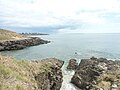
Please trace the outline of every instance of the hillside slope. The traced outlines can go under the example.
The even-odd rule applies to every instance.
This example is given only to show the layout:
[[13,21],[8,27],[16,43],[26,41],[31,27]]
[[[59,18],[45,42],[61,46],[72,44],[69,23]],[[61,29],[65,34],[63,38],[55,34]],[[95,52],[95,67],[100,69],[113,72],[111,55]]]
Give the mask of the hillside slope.
[[59,59],[51,58],[38,61],[34,61],[18,60],[13,59],[15,58],[0,56],[0,90],[60,90],[61,84],[62,86],[62,73],[61,68],[63,64],[63,61],[57,60]]
[[0,51],[11,50],[16,50],[23,49],[27,47],[38,45],[50,43],[50,41],[44,40],[38,37],[31,37],[23,35],[18,34],[15,32],[6,30],[0,29]]
[[7,40],[16,39],[20,39],[25,38],[25,36],[18,34],[15,32],[7,30],[1,29],[0,30],[0,40]]

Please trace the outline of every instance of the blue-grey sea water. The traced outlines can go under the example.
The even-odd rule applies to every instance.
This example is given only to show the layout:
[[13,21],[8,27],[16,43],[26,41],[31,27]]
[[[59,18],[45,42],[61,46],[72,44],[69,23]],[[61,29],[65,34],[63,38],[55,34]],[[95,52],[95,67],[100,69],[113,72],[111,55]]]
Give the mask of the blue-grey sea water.
[[[52,34],[48,35],[38,36],[36,37],[40,37],[44,39],[52,41],[50,42],[52,43],[37,46],[29,47],[22,50],[9,51],[1,52],[1,54],[6,55],[10,55],[20,60],[23,59],[27,60],[36,59],[40,59],[44,58],[55,57],[61,59],[65,61],[67,61],[71,58],[80,58],[78,59],[84,58],[88,58],[92,56],[99,57],[103,57],[113,59],[119,59],[120,57],[120,34]],[[74,53],[77,52],[77,54]]]
[[[52,43],[37,46],[29,47],[22,50],[8,51],[1,52],[2,55],[9,55],[14,57],[18,59],[19,60],[34,60],[38,59],[55,57],[59,59],[63,60],[67,63],[65,63],[66,65],[70,58],[75,58],[79,61],[83,58],[90,58],[91,56],[100,57],[104,57],[110,59],[120,59],[120,35],[119,33],[115,33],[111,34],[110,33],[102,34],[85,34],[81,33],[83,34],[52,34],[48,35],[38,36],[36,37],[40,37],[44,39],[52,41],[50,42]],[[69,83],[70,81],[70,79],[74,73],[75,72],[69,71],[68,71],[64,68],[66,68],[64,65],[63,71],[64,79],[63,84],[61,90],[78,90],[80,89],[76,89],[73,85]],[[78,54],[75,54],[76,53]]]

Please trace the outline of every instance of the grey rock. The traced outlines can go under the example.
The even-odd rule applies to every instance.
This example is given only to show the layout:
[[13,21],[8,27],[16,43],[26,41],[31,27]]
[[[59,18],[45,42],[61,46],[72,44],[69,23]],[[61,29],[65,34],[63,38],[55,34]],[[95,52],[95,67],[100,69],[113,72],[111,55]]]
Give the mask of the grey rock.
[[[102,58],[98,59],[93,57],[89,59],[82,59],[79,65],[79,66],[71,80],[71,82],[81,89],[84,90],[100,90],[101,87],[104,90],[111,90],[113,89],[120,90],[120,84],[119,86],[120,80],[120,61],[116,61],[108,60],[104,58]],[[113,82],[115,82],[116,80],[116,83],[113,84]]]
[[24,39],[16,40],[10,40],[4,41],[0,41],[0,51],[12,50],[16,50],[23,49],[30,46],[33,46],[37,45],[50,43],[50,41],[48,41],[41,39],[37,37],[33,37]]
[[78,64],[76,59],[71,59],[70,58],[69,63],[67,67],[67,69],[74,70],[76,70],[78,68]]
[[[60,60],[53,58],[49,59],[48,59],[43,60],[43,62],[46,60],[47,63],[51,64],[50,68],[51,69],[45,72],[40,72],[36,75],[35,76],[35,80],[36,80],[38,84],[38,88],[41,90],[60,90],[63,80],[62,72],[61,67],[63,66],[64,62]],[[39,63],[38,61],[37,63]]]

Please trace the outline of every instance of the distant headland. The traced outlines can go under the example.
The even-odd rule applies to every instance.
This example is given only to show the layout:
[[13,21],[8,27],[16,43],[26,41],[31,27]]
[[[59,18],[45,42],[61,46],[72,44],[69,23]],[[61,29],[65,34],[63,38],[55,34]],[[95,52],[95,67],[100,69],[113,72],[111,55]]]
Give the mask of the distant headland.
[[18,33],[21,35],[48,35],[50,34],[41,33],[37,32],[39,33]]

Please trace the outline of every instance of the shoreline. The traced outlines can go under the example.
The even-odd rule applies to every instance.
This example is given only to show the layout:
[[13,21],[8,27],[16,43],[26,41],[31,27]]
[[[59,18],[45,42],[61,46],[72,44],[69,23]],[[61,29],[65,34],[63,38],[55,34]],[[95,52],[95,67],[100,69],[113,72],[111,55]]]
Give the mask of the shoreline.
[[78,65],[76,71],[75,69],[75,73],[71,79],[71,83],[72,83],[76,86],[82,90],[120,90],[120,83],[119,85],[120,81],[120,61],[118,60],[109,60],[106,58],[100,58],[92,57],[89,59],[90,58],[86,59],[81,59],[81,61]]
[[[119,73],[120,67],[120,61],[109,60],[105,58],[97,58],[93,57],[89,59],[81,59],[81,62],[77,64],[77,69],[67,68],[65,61],[64,61],[54,58],[39,59],[34,61],[21,60],[17,60],[13,58],[7,57],[2,57],[1,55],[0,60],[0,67],[5,67],[0,69],[4,69],[4,72],[7,72],[7,70],[10,70],[10,72],[8,73],[9,78],[15,72],[16,73],[20,73],[21,76],[21,74],[24,75],[19,77],[22,78],[22,82],[24,82],[24,78],[27,78],[27,83],[25,87],[21,85],[25,83],[22,83],[20,86],[24,88],[28,87],[29,84],[31,84],[29,80],[30,78],[34,80],[37,88],[42,88],[39,90],[84,90],[94,90],[93,88],[95,88],[95,90],[100,89],[101,90],[112,90],[108,88],[113,88],[115,87],[111,87],[115,84],[117,89],[115,90],[119,90],[119,85],[120,71]],[[74,61],[74,59],[70,59],[68,64],[69,66],[69,63]],[[77,63],[72,63],[70,67],[73,67]],[[12,85],[17,85],[17,82],[20,80],[18,80]],[[101,85],[106,85],[109,87],[104,87]],[[0,70],[1,73],[0,74],[5,74]],[[6,80],[6,78],[1,78],[4,80]],[[28,89],[31,90],[32,86]],[[31,76],[26,76],[26,75],[30,75]],[[34,89],[32,90],[36,90],[38,89]],[[12,70],[13,73],[11,71]],[[117,69],[117,73],[116,71]],[[18,79],[17,77],[16,79]],[[33,82],[32,84],[34,84]],[[55,83],[55,87],[54,85]],[[89,85],[89,89],[88,87]]]
[[5,51],[18,50],[23,49],[27,47],[39,45],[44,44],[50,43],[50,41],[44,40],[40,38],[36,37],[29,37],[27,38],[18,39],[8,40],[1,40],[0,43],[0,51]]

